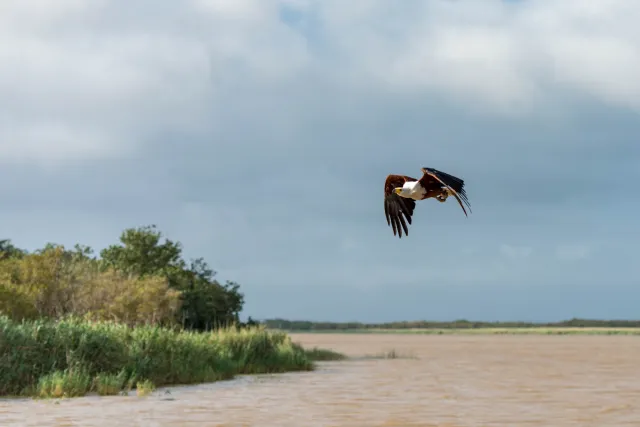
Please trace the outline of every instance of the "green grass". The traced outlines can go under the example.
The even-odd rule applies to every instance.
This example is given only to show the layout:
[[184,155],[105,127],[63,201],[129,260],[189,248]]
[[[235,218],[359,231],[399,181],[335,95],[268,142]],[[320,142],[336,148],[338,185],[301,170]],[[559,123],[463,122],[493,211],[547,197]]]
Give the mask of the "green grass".
[[331,334],[412,334],[435,335],[518,335],[640,335],[640,328],[630,327],[541,327],[505,328],[499,328],[433,328],[381,329],[372,328],[362,329],[326,330],[288,330],[283,332],[294,334],[318,333]]
[[209,333],[188,332],[149,326],[131,328],[120,324],[108,322],[89,322],[77,320],[15,322],[6,317],[0,317],[0,396],[74,397],[92,393],[112,395],[136,389],[141,396],[159,386],[208,382],[233,378],[237,374],[271,373],[313,370],[315,360],[337,359],[333,352],[318,349],[306,350],[291,341],[286,333],[266,330],[261,327],[240,330],[230,329]]
[[97,374],[94,380],[95,391],[102,396],[115,395],[119,394],[123,391],[130,389],[132,385],[129,381],[130,379],[127,374],[127,370],[123,370],[118,374]]
[[148,380],[144,380],[144,381],[137,382],[136,387],[136,392],[138,396],[143,397],[148,395],[154,391],[156,387],[155,386],[152,382]]
[[38,397],[76,397],[85,395],[91,386],[92,379],[90,375],[80,369],[74,370],[54,371],[40,377],[36,386],[33,390],[36,392]]

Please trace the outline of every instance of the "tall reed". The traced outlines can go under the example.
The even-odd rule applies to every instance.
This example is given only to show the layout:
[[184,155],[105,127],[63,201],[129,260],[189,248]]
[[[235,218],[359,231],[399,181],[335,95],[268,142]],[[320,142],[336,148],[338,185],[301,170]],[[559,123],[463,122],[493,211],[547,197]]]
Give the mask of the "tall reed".
[[268,331],[261,327],[239,330],[234,328],[208,333],[189,332],[151,326],[131,327],[111,322],[90,322],[72,318],[56,321],[33,321],[15,322],[6,317],[0,317],[0,395],[63,396],[80,396],[90,392],[112,394],[133,388],[138,384],[144,383],[156,386],[205,382],[228,379],[237,374],[312,370],[315,366],[302,347],[293,343],[284,332]]

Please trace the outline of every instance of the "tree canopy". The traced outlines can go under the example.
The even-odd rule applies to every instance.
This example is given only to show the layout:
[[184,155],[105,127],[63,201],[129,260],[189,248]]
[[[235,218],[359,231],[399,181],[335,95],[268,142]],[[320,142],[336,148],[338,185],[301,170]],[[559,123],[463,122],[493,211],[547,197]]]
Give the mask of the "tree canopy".
[[30,253],[13,245],[10,239],[0,240],[0,311],[18,320],[42,317],[57,318],[71,314],[91,319],[115,320],[130,324],[176,324],[188,329],[205,330],[239,323],[239,315],[245,302],[238,283],[228,281],[223,284],[216,280],[216,274],[202,258],[186,261],[182,258],[182,244],[165,238],[155,225],[123,230],[119,242],[103,249],[97,257],[91,247],[77,244],[71,249],[52,243]]

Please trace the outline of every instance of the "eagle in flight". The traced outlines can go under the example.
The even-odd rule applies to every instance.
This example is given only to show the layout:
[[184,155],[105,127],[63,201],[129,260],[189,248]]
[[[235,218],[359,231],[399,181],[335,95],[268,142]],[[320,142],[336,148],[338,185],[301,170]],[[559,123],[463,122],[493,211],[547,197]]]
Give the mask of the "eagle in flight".
[[451,194],[455,197],[466,216],[468,216],[464,204],[471,210],[464,187],[464,180],[432,168],[421,168],[423,175],[420,179],[402,175],[388,175],[385,181],[384,190],[384,210],[388,225],[392,227],[394,235],[402,236],[402,229],[408,237],[408,228],[407,223],[411,224],[416,201],[430,198],[434,198],[440,202],[445,202]]

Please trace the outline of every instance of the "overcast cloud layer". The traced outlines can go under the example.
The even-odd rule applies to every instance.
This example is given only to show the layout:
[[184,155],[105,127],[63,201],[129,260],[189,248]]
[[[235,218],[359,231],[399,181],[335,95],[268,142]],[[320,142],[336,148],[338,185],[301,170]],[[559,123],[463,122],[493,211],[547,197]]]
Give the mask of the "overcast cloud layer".
[[[81,0],[3,0],[0,9],[0,236],[31,250],[49,241],[70,245],[80,242],[100,249],[116,241],[123,228],[155,223],[171,239],[182,241],[187,257],[204,256],[221,278],[239,281],[247,297],[245,316],[370,321],[455,318],[545,320],[579,317],[637,318],[640,268],[638,263],[640,144],[640,2],[625,0],[434,1],[188,0],[181,2]],[[382,201],[383,181],[390,172],[419,177],[421,166],[435,167],[465,179],[473,213],[467,219],[452,199],[443,205],[432,200],[419,203],[408,238],[397,239],[385,222]]]

